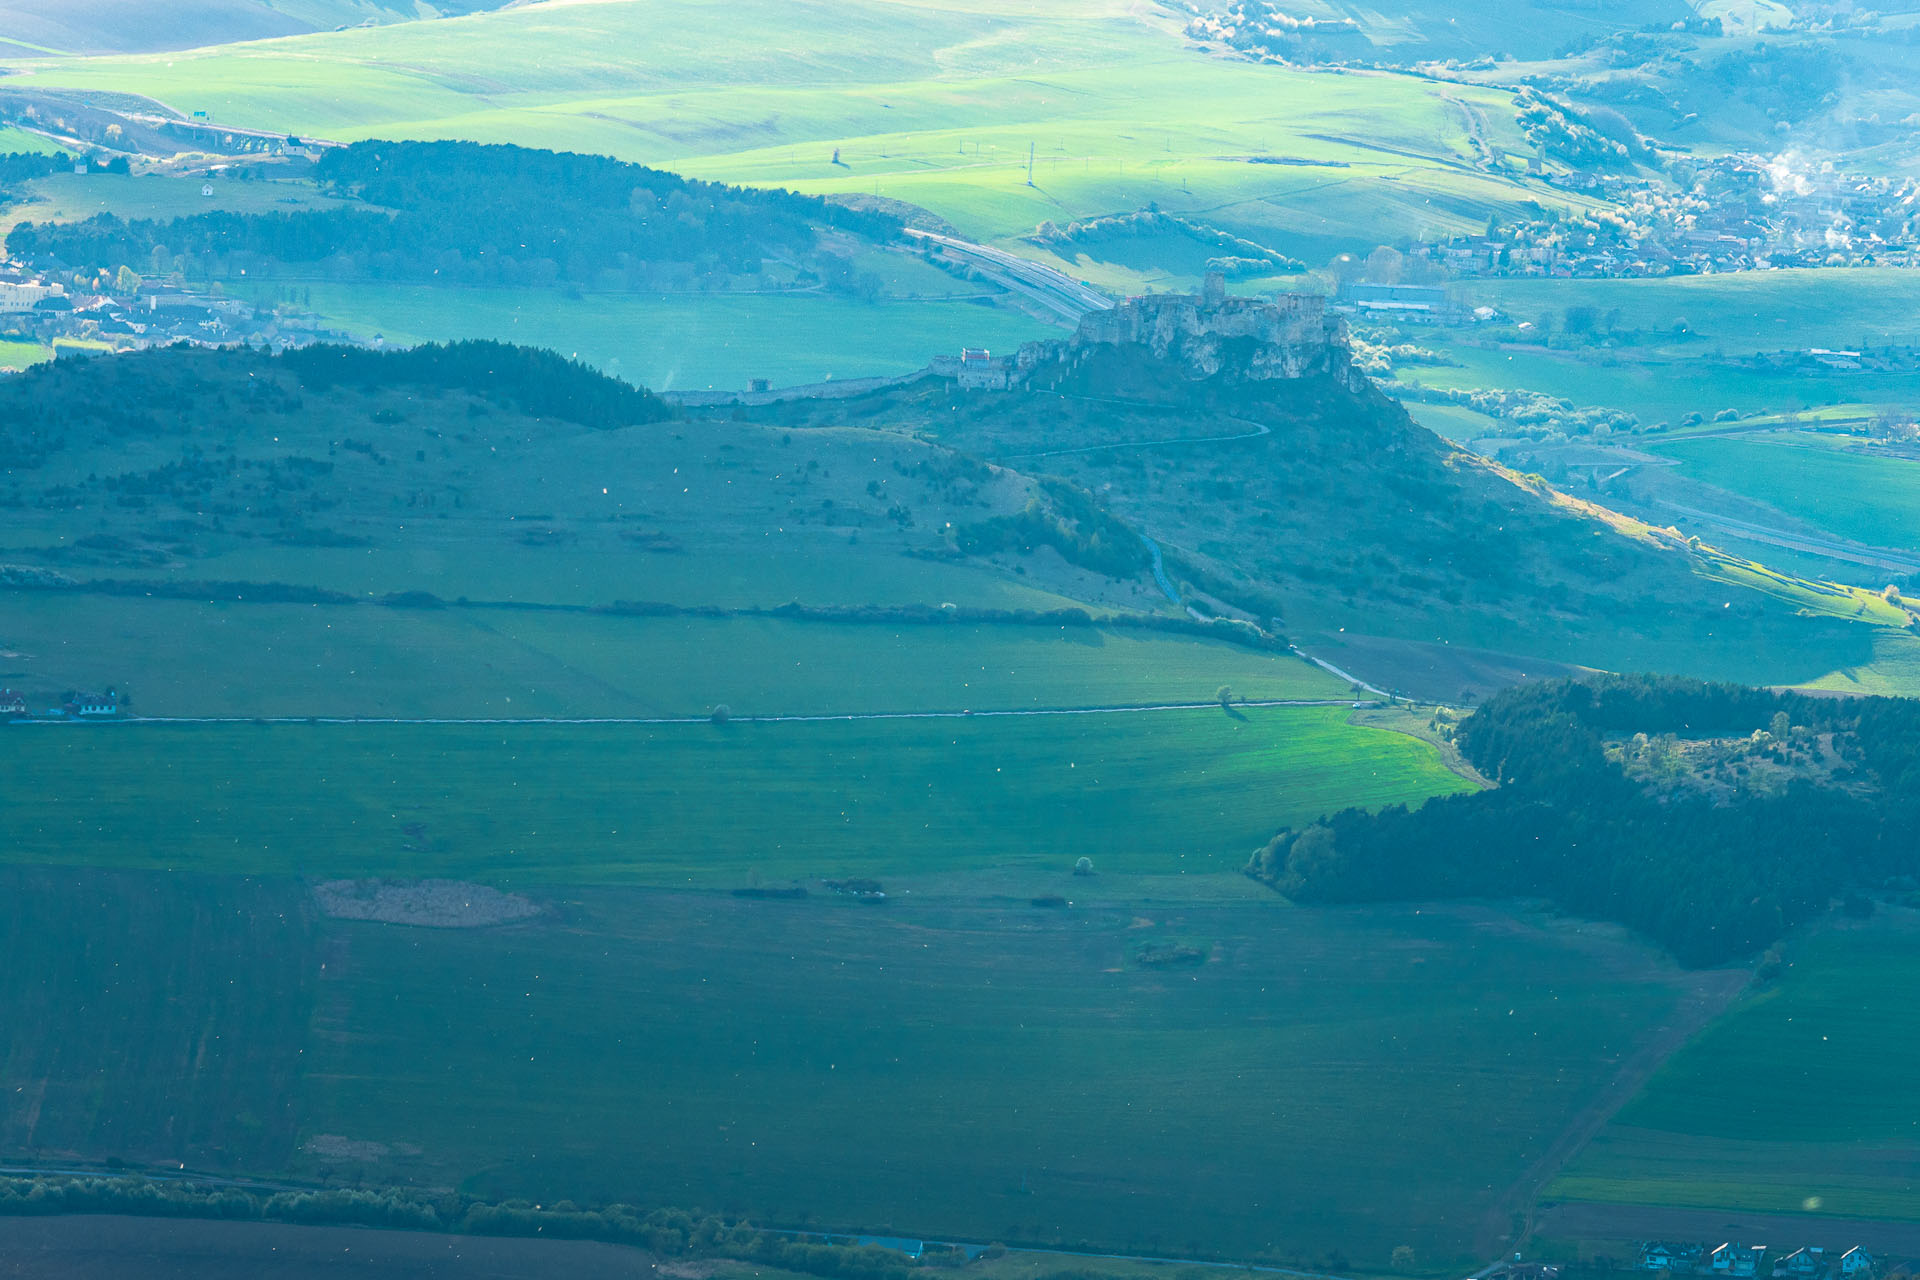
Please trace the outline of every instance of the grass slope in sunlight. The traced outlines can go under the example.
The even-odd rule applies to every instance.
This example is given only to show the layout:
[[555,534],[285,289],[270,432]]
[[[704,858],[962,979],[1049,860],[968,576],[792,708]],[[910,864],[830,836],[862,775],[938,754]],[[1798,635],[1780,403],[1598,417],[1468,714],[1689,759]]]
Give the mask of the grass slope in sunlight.
[[[1505,92],[1374,73],[1312,73],[1202,54],[1187,47],[1172,19],[1140,15],[1115,0],[1080,0],[1039,11],[1009,3],[883,3],[878,0],[752,0],[730,7],[723,30],[695,0],[538,5],[436,23],[361,29],[195,52],[40,64],[32,83],[149,94],[183,111],[206,110],[218,121],[346,140],[369,137],[465,138],[616,155],[708,178],[890,196],[928,205],[979,238],[1020,235],[1041,221],[1160,205],[1294,241],[1318,258],[1336,246],[1473,226],[1537,193],[1476,170],[1468,116],[1496,149],[1527,151]],[[1258,154],[1310,162],[1306,166],[1245,163]]]
[[663,726],[115,726],[98,732],[21,729],[0,741],[10,778],[42,802],[10,821],[8,858],[26,862],[263,874],[459,876],[499,883],[600,882],[727,887],[766,877],[923,874],[1004,866],[1068,866],[1088,852],[1113,869],[1172,875],[1235,870],[1275,830],[1344,806],[1411,802],[1467,787],[1428,745],[1407,736],[1347,726],[1340,708],[1249,709],[1231,715],[1215,710],[1021,718]]

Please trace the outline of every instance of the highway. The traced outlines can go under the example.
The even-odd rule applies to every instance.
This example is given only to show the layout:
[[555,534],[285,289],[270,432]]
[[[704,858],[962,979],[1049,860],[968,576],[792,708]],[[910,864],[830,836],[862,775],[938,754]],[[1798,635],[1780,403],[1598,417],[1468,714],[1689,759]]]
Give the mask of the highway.
[[1061,272],[1010,253],[945,235],[908,228],[907,236],[937,245],[949,255],[966,262],[996,284],[1030,298],[1072,323],[1091,311],[1108,309],[1115,305],[1113,299]]

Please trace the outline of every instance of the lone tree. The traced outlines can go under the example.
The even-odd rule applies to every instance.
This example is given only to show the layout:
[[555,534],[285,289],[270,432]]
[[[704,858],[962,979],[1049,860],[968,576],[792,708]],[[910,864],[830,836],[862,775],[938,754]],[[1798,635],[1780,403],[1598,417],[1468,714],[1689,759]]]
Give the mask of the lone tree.
[[1230,687],[1224,684],[1216,690],[1215,698],[1223,708],[1227,708],[1232,702],[1233,694]]
[[1093,862],[1089,856],[1081,856],[1076,861],[1073,873],[1077,876],[1089,876],[1093,874]]
[[711,722],[716,725],[724,725],[730,720],[731,714],[730,708],[725,704],[717,704],[713,709],[710,716]]

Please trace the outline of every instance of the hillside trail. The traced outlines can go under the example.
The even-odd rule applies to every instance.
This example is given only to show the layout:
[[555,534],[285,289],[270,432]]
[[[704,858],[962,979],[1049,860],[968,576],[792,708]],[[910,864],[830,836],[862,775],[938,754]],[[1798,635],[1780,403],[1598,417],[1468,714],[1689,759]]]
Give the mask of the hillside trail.
[[1483,170],[1492,171],[1496,165],[1496,154],[1488,139],[1484,117],[1476,106],[1450,94],[1442,93],[1442,100],[1459,110],[1463,118],[1467,135],[1475,153],[1475,163]]
[[1680,993],[1671,1013],[1642,1046],[1623,1061],[1617,1071],[1570,1120],[1483,1217],[1474,1245],[1478,1256],[1494,1258],[1487,1271],[1512,1252],[1523,1251],[1535,1229],[1541,1193],[1599,1134],[1669,1058],[1704,1029],[1748,989],[1753,973],[1744,969],[1718,969],[1683,974]]

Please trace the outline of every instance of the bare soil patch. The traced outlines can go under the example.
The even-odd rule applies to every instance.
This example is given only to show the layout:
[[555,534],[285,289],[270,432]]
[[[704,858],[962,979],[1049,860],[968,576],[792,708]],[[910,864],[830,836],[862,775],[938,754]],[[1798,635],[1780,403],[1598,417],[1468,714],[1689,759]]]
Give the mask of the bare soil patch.
[[314,893],[321,911],[329,917],[441,928],[476,928],[524,920],[540,914],[543,908],[533,900],[480,885],[450,880],[427,880],[407,882],[372,879],[328,881],[315,886]]

